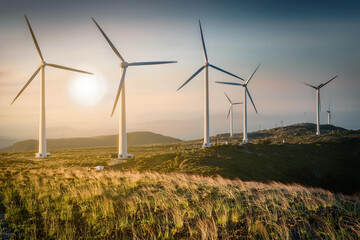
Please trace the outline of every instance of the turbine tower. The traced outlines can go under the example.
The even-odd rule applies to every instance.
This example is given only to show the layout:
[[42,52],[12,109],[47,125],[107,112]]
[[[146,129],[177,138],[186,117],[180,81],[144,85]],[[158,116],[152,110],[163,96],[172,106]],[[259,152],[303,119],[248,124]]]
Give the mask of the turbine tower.
[[316,135],[320,135],[320,113],[321,109],[320,96],[320,89],[333,80],[338,77],[337,74],[336,76],[326,82],[321,84],[316,87],[312,85],[305,83],[304,84],[310,87],[315,89],[316,91],[316,108],[317,126],[317,130]]
[[45,158],[51,155],[47,153],[46,142],[46,133],[45,110],[45,67],[48,66],[56,68],[88,74],[93,74],[88,72],[58,65],[45,62],[40,49],[37,41],[30,24],[26,15],[25,14],[25,18],[32,37],[34,43],[38,54],[40,58],[40,65],[33,74],[28,81],[20,91],[11,104],[13,104],[15,101],[38,74],[40,70],[41,71],[40,94],[40,113],[39,136],[39,152],[35,154],[37,158]]
[[233,137],[233,105],[243,104],[241,103],[243,102],[239,102],[233,103],[225,92],[224,93],[230,104],[229,109],[227,116],[227,120],[228,119],[230,115],[230,137]]
[[242,80],[245,80],[231,73],[213,65],[208,62],[208,60],[204,39],[200,20],[199,21],[199,25],[202,43],[203,52],[205,61],[204,65],[199,69],[187,80],[177,89],[177,91],[181,89],[183,87],[189,82],[203,70],[205,69],[204,74],[204,141],[202,147],[208,147],[212,144],[210,142],[209,129],[209,92],[208,71],[208,67],[211,67],[217,70],[222,72],[239,79]]
[[126,124],[126,120],[125,97],[125,75],[128,67],[133,66],[155,65],[160,64],[177,63],[177,61],[167,61],[145,62],[132,62],[130,63],[126,62],[112,43],[105,33],[94,19],[92,19],[108,43],[118,58],[120,59],[121,63],[120,62],[121,77],[119,86],[112,111],[111,116],[112,117],[114,113],[119,97],[121,94],[120,107],[120,116],[119,139],[119,145],[118,158],[123,159],[133,158],[133,155],[127,152],[127,147]]
[[254,103],[247,86],[254,75],[256,71],[257,71],[261,64],[259,64],[252,74],[249,77],[244,84],[239,83],[227,82],[222,82],[216,81],[216,83],[231,85],[242,86],[244,91],[243,99],[244,97],[243,104],[243,142],[246,143],[248,142],[247,131],[247,95],[248,95],[251,101],[256,113],[258,114],[258,112],[256,108]]
[[330,104],[330,100],[329,98],[329,103],[327,112],[328,114],[328,125],[332,124],[331,123],[331,115]]

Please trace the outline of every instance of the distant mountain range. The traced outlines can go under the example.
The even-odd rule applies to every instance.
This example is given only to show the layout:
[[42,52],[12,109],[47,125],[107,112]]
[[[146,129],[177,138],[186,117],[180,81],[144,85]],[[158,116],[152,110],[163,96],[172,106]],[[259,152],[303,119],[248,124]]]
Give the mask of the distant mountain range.
[[[49,150],[54,149],[82,148],[103,147],[116,147],[118,144],[118,135],[109,135],[105,136],[88,137],[74,138],[67,138],[47,139],[47,147]],[[180,142],[183,141],[179,139],[150,132],[132,132],[127,134],[128,146],[148,145],[157,144],[163,144]],[[10,146],[0,149],[0,152],[17,152],[34,151],[38,149],[38,140],[31,139],[29,140],[21,141],[17,142]]]

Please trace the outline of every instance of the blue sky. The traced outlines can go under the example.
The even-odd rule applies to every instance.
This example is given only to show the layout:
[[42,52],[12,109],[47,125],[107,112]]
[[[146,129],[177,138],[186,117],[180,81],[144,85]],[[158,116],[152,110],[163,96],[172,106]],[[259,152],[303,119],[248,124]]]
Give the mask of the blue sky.
[[[302,121],[304,111],[310,122],[315,120],[315,92],[300,83],[320,84],[335,75],[340,77],[322,89],[323,109],[331,98],[334,124],[348,128],[360,129],[360,85],[359,81],[360,67],[360,4],[355,1],[7,1],[0,4],[0,116],[2,137],[24,138],[37,137],[38,121],[38,91],[39,79],[35,79],[13,106],[8,105],[36,68],[39,61],[24,19],[24,13],[28,15],[46,61],[96,72],[95,76],[105,84],[104,96],[97,105],[89,107],[74,102],[68,91],[69,85],[78,75],[55,70],[47,70],[47,126],[51,129],[72,128],[93,136],[117,132],[117,117],[109,118],[119,79],[119,62],[92,22],[91,17],[96,19],[127,61],[168,60],[177,60],[179,64],[157,67],[147,67],[129,70],[127,77],[127,114],[129,131],[142,130],[154,131],[182,138],[202,138],[203,92],[203,76],[198,76],[179,92],[175,90],[204,63],[197,20],[201,19],[210,63],[246,78],[259,62],[263,63],[249,86],[260,115],[250,112],[249,119],[250,130],[273,127],[282,120],[288,124]],[[228,106],[223,93],[225,91],[236,100],[242,100],[242,90],[215,84],[214,81],[237,81],[220,73],[210,70],[210,120],[211,134],[229,131],[226,116]],[[241,108],[235,115],[235,130],[241,131]],[[165,127],[164,122],[171,126],[182,126],[176,131],[171,127]],[[321,122],[326,123],[326,114],[323,110]]]

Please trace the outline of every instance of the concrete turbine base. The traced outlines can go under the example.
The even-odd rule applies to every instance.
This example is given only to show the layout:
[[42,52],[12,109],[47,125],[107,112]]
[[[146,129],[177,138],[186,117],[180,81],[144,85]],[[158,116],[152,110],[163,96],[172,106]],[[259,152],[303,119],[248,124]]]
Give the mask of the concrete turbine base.
[[206,148],[211,146],[211,143],[203,143],[202,148]]
[[35,156],[36,154],[36,158],[46,158],[51,156],[51,153],[41,154],[43,153],[36,153]]
[[129,154],[128,153],[124,154],[118,154],[118,159],[133,159],[133,154]]

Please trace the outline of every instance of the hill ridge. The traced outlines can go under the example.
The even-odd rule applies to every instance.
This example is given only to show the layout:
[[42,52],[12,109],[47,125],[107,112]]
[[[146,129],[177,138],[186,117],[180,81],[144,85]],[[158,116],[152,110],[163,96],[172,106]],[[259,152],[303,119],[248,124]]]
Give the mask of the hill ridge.
[[[113,147],[117,146],[118,142],[118,135],[117,134],[113,135],[96,136],[88,137],[83,137],[61,138],[57,138],[47,139],[47,145],[49,150],[54,149],[81,148],[109,147]],[[175,143],[183,141],[182,140],[168,136],[148,131],[136,131],[127,133],[128,145],[131,146],[161,144]],[[27,140],[19,141],[10,146],[0,149],[0,152],[18,152],[35,151],[38,146],[38,140],[32,139]]]

